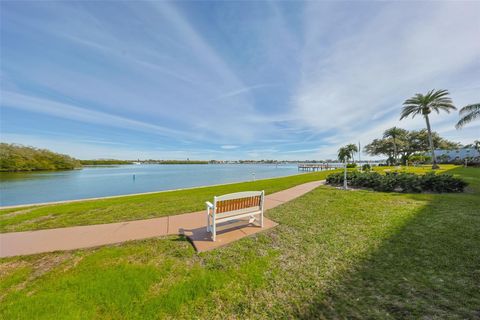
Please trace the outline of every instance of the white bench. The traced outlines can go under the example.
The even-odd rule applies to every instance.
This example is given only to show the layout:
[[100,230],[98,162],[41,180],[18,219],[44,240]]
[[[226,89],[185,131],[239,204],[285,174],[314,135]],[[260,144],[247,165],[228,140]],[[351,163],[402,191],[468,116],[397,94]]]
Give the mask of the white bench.
[[244,217],[251,217],[250,222],[255,221],[255,215],[260,216],[260,225],[262,229],[263,227],[264,197],[264,191],[250,191],[246,192],[241,192],[228,194],[214,197],[214,203],[206,201],[207,209],[207,232],[211,232],[213,241],[216,241],[216,225],[227,221],[234,220]]

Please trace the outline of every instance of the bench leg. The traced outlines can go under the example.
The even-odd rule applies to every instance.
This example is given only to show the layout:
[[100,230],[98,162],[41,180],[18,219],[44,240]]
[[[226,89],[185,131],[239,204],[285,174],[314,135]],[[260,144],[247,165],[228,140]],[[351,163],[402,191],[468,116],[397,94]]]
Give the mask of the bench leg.
[[264,225],[264,223],[263,210],[260,215],[260,225],[262,229]]
[[212,232],[213,230],[212,234],[212,238],[215,243],[216,239],[216,224],[215,217],[213,217],[212,230],[213,228]]
[[207,212],[207,232],[210,232],[210,218],[209,209]]

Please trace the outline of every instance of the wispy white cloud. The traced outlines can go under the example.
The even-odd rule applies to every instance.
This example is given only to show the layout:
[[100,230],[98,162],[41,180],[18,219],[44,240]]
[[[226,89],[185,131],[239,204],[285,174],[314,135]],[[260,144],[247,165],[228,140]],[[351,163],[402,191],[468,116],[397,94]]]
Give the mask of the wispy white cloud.
[[272,84],[259,84],[261,85],[257,85],[245,87],[231,91],[225,93],[218,96],[215,100],[220,100],[222,99],[231,97],[251,92],[253,90],[261,88],[275,86]]
[[233,145],[223,145],[222,144],[221,149],[232,150],[230,149],[235,149],[239,148],[239,146]]
[[312,148],[308,149],[302,149],[294,150],[284,151],[284,153],[291,154],[298,153],[305,154],[314,153],[312,152],[316,152],[321,148]]
[[69,104],[54,101],[25,95],[8,91],[3,91],[1,99],[2,106],[12,108],[27,110],[33,112],[47,114],[51,116],[93,124],[98,124],[108,126],[118,127],[124,129],[145,131],[166,136],[184,136],[184,133],[176,130],[163,127],[156,125],[119,116],[103,112],[96,111],[83,108]]

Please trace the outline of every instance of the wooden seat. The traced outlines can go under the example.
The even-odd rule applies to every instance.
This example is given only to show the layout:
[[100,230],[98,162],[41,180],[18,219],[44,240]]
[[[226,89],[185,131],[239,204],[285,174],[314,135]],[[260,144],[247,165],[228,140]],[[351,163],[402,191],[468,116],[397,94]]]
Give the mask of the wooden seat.
[[227,194],[222,196],[214,197],[214,203],[206,202],[207,208],[207,231],[212,233],[212,238],[214,242],[216,239],[216,224],[249,216],[254,220],[256,215],[258,215],[260,219],[260,225],[263,229],[264,194],[264,191],[249,191],[247,192],[242,192]]

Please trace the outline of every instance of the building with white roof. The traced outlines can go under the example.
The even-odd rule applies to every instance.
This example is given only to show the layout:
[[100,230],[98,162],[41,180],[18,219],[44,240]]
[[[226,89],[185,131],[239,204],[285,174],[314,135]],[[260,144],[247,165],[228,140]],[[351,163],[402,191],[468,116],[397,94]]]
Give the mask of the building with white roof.
[[463,149],[443,150],[439,149],[434,151],[437,159],[437,162],[441,163],[460,162],[464,162],[466,158],[468,162],[476,162],[480,163],[480,152],[473,148],[461,148]]

